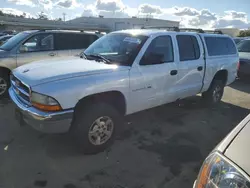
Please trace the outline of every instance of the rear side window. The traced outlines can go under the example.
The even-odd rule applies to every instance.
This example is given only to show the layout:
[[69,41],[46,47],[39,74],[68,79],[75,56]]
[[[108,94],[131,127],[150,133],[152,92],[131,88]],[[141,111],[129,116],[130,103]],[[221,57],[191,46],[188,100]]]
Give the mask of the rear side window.
[[60,50],[77,49],[85,49],[96,40],[99,38],[95,35],[89,34],[69,33],[56,33],[55,36],[55,46],[56,50]]
[[180,61],[194,60],[199,59],[200,55],[200,50],[198,42],[196,37],[195,36],[187,35],[177,35],[177,40],[179,51]]
[[211,56],[225,55],[229,55],[236,54],[237,52],[237,50],[232,40],[232,39],[225,37],[205,37],[205,40],[208,51],[208,55]]

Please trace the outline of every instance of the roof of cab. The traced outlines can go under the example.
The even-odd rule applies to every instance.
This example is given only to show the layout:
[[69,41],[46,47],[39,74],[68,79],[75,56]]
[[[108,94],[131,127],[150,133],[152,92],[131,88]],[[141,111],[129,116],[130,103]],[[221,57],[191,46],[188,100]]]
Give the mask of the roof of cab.
[[176,33],[181,34],[191,33],[194,34],[199,34],[205,36],[223,37],[228,37],[228,35],[222,34],[203,33],[199,33],[190,31],[181,31],[179,32],[175,31],[171,31],[160,29],[131,29],[127,30],[124,30],[112,32],[113,33],[123,33],[135,35],[141,35],[150,36],[155,34],[159,34],[160,33],[165,34],[166,32],[170,34]]
[[162,30],[150,29],[127,29],[129,30],[124,30],[112,32],[113,33],[122,33],[134,35],[141,35],[150,36],[156,34],[169,32],[167,33],[177,33],[173,31]]
[[79,30],[80,31],[74,30],[56,30],[56,29],[54,30],[50,29],[52,30],[48,29],[49,30],[44,29],[46,30],[31,30],[21,31],[24,33],[29,33],[27,34],[33,33],[37,33],[41,32],[42,33],[46,32],[53,33],[69,33],[84,34],[93,35],[97,35],[98,33],[90,31],[85,31],[83,32]]

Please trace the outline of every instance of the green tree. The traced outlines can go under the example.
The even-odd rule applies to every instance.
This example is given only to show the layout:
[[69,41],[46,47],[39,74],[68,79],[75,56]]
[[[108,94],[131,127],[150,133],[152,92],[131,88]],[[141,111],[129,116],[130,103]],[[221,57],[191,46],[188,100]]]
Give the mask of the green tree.
[[243,30],[239,32],[241,33],[237,36],[242,37],[246,37],[250,36],[250,30]]
[[56,19],[54,20],[56,21],[62,21],[62,18],[58,18]]
[[48,18],[46,14],[42,11],[43,12],[38,13],[38,19],[48,20]]

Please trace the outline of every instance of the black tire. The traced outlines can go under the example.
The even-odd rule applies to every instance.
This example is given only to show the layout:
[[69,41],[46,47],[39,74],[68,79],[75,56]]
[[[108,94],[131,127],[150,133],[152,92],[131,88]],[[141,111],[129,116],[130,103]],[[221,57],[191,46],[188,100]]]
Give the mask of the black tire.
[[205,102],[210,105],[218,104],[221,100],[223,96],[224,90],[225,85],[224,84],[222,80],[215,80],[217,79],[213,80],[209,88],[206,92],[202,93],[202,96]]
[[[78,108],[78,109],[75,115],[75,119],[72,125],[71,133],[80,148],[81,151],[85,154],[95,154],[103,151],[109,147],[113,142],[115,138],[117,129],[120,123],[120,116],[116,109],[110,105],[105,103],[98,103],[96,104],[88,105],[88,107]],[[104,143],[100,145],[95,145],[91,142],[91,138],[89,138],[90,129],[95,121],[96,120],[101,117],[108,117],[112,120],[113,124],[113,130],[111,135],[109,139]]]
[[0,69],[0,84],[2,84],[6,83],[7,85],[7,87],[3,93],[2,92],[1,87],[0,90],[0,99],[2,99],[8,97],[8,88],[10,87],[10,83],[9,74],[8,72]]

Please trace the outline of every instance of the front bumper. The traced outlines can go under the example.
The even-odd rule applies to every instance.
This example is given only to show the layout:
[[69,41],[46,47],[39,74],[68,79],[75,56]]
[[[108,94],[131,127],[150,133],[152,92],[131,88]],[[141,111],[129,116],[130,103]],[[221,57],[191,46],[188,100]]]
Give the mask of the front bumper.
[[9,89],[9,93],[10,97],[15,104],[18,110],[19,112],[20,110],[21,120],[22,120],[27,124],[31,126],[35,129],[42,132],[47,133],[64,133],[69,131],[73,117],[73,110],[68,110],[57,112],[44,112],[37,109],[31,106],[28,106],[19,100],[14,91],[12,87]]

